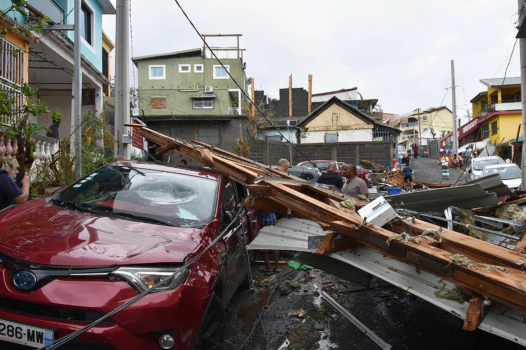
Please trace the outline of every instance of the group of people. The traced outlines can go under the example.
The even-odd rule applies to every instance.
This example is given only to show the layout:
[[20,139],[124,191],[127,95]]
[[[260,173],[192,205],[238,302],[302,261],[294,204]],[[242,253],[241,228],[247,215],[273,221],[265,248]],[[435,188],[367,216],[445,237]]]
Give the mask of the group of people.
[[[368,197],[368,187],[364,180],[360,179],[357,175],[357,167],[353,164],[346,164],[342,170],[342,175],[337,173],[337,166],[335,162],[331,162],[328,167],[326,172],[325,172],[318,178],[317,182],[323,184],[332,185],[336,187],[345,194],[351,196],[349,197],[357,198],[361,195]],[[345,183],[344,178],[348,180]]]
[[[354,198],[358,198],[362,195],[368,198],[368,187],[366,183],[357,176],[357,169],[355,164],[346,164],[342,170],[342,175],[337,173],[337,166],[336,162],[331,162],[326,171],[318,178],[317,182],[321,184],[333,185],[343,193],[348,195]],[[278,273],[282,271],[279,268],[279,251],[273,251],[274,261],[274,267],[271,266],[268,249],[261,252],[265,265],[259,270],[265,273]],[[258,223],[262,227],[274,225],[279,218],[276,213],[263,211],[258,211]],[[277,169],[285,173],[289,170],[290,164],[286,159],[280,159],[277,164]],[[344,178],[348,180],[346,182]]]

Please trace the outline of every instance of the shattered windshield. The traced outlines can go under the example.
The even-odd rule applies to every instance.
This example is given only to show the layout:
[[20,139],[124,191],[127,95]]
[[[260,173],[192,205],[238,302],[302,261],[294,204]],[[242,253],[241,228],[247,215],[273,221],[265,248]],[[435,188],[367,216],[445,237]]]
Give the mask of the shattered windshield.
[[500,158],[492,158],[494,159],[478,160],[474,160],[473,163],[473,169],[479,171],[483,170],[485,166],[499,164],[504,164],[504,161]]
[[193,176],[122,166],[109,166],[96,171],[62,192],[52,203],[61,206],[71,205],[79,209],[103,215],[118,216],[136,220],[178,226],[198,227],[209,222],[213,214],[217,185],[217,181]]
[[499,174],[502,180],[507,180],[521,178],[521,176],[519,168],[515,166],[507,166],[509,167],[488,168],[484,169],[484,171],[483,176],[487,176],[495,174]]

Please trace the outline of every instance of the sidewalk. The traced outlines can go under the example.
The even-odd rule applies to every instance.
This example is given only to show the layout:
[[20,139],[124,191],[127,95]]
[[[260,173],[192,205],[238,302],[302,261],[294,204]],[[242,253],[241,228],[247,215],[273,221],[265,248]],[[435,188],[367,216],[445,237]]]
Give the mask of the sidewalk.
[[465,173],[463,174],[464,169],[459,170],[450,168],[449,172],[451,177],[448,179],[442,179],[441,168],[438,164],[438,160],[425,157],[420,157],[416,160],[412,159],[410,167],[414,170],[414,179],[425,182],[432,183],[447,183],[454,184],[457,180],[462,175],[461,179],[456,185],[465,183]]

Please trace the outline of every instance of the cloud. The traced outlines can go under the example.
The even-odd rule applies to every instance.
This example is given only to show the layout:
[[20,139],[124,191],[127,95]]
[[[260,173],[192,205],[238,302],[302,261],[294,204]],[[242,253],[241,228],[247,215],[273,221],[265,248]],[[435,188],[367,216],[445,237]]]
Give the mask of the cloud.
[[[469,100],[484,88],[479,79],[503,76],[516,36],[517,3],[511,1],[500,4],[487,0],[447,0],[437,1],[403,0],[396,1],[380,0],[370,1],[348,0],[317,1],[313,0],[270,0],[264,1],[230,0],[181,0],[181,4],[201,33],[242,33],[241,46],[247,49],[244,56],[248,66],[247,75],[255,78],[256,86],[266,89],[271,97],[278,97],[278,90],[288,86],[288,75],[293,74],[293,87],[307,87],[307,76],[312,73],[314,93],[356,86],[365,98],[377,98],[385,112],[402,113],[439,104],[451,83],[450,62],[455,59],[458,108],[469,107]],[[202,43],[175,3],[169,0],[132,1],[133,54],[137,56],[201,47]],[[512,77],[520,75],[518,44],[507,74]],[[106,15],[103,24],[110,37],[114,37],[115,17]],[[451,93],[444,102],[451,109]],[[232,46],[232,42],[216,42]],[[459,109],[459,116],[466,113]]]

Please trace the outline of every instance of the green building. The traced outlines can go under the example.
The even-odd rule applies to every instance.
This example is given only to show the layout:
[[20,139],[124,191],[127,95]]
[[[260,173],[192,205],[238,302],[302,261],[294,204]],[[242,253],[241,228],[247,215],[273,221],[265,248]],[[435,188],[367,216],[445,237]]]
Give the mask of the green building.
[[189,141],[193,139],[209,143],[228,150],[233,150],[233,140],[238,138],[240,130],[245,130],[247,122],[243,112],[245,103],[240,89],[226,72],[225,68],[245,91],[247,90],[246,65],[241,58],[221,59],[224,69],[216,59],[203,57],[201,48],[132,58],[137,67],[138,73],[139,116],[150,128],[169,136]]

